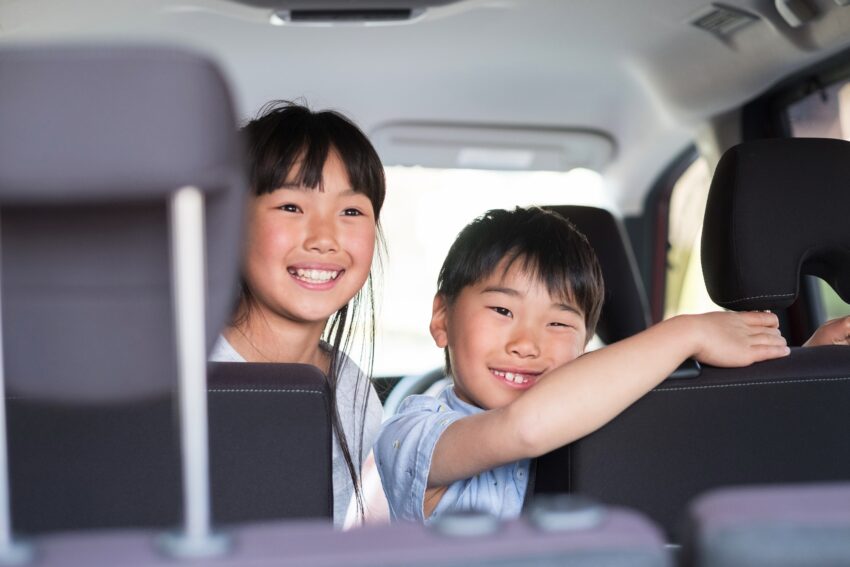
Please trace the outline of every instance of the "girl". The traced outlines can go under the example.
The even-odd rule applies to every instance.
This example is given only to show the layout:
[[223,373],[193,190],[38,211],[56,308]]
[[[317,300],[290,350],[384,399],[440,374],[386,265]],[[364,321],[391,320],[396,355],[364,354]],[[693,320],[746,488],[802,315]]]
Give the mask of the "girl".
[[[370,272],[376,243],[380,240],[379,215],[386,191],[383,167],[374,148],[361,131],[345,117],[332,111],[315,112],[290,102],[276,100],[264,106],[259,115],[242,129],[247,141],[250,185],[254,194],[249,210],[241,296],[231,324],[224,330],[209,359],[215,361],[308,363],[319,367],[328,377],[332,406],[334,523],[341,526],[353,493],[362,516],[358,473],[374,442],[381,420],[381,404],[366,375],[346,356],[355,327],[374,336],[374,315]],[[371,350],[367,360],[371,367]]]

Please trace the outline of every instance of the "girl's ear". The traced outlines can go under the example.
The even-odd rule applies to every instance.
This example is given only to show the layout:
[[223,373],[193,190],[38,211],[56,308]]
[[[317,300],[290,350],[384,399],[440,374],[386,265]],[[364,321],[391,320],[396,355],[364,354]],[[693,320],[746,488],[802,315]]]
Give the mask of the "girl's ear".
[[447,303],[442,295],[438,294],[434,297],[432,312],[432,317],[430,325],[430,331],[435,343],[438,348],[446,348],[448,344],[447,335]]

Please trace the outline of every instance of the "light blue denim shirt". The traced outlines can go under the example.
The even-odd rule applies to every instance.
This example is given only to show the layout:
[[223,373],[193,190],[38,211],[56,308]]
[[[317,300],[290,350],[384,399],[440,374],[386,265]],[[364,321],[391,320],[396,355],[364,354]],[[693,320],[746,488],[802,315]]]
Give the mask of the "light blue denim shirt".
[[520,514],[528,483],[529,459],[511,463],[479,474],[471,478],[454,482],[450,486],[429,518],[424,518],[423,506],[433,451],[439,438],[449,425],[458,419],[484,411],[459,399],[456,395],[453,387],[447,387],[436,397],[419,395],[408,397],[401,405],[396,415],[388,419],[383,425],[374,449],[377,465],[388,501],[392,519],[427,522],[444,513],[452,511],[474,510],[485,511],[501,518],[517,518]]

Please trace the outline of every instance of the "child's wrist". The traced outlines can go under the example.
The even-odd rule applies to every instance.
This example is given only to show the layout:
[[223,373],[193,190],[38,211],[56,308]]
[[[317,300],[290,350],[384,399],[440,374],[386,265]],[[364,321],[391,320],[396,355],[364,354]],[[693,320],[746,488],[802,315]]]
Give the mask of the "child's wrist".
[[683,360],[689,358],[698,356],[703,347],[703,338],[702,326],[700,323],[700,316],[684,314],[686,315],[678,315],[668,320],[672,327],[671,332],[677,345],[681,345]]

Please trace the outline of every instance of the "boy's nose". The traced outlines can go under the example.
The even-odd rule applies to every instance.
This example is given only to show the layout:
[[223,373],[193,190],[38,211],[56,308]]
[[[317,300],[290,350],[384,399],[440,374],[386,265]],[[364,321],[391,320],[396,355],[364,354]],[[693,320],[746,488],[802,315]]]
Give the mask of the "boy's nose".
[[538,342],[532,333],[522,332],[524,333],[517,333],[508,344],[507,346],[510,353],[523,358],[528,358],[540,356],[540,351]]

